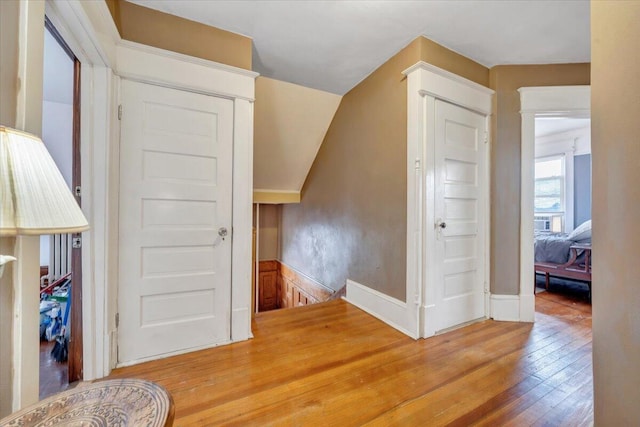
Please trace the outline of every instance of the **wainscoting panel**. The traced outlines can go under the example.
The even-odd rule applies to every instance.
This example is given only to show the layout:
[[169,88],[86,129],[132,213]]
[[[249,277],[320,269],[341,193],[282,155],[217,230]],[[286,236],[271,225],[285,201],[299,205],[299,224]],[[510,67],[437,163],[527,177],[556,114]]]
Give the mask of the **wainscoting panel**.
[[259,285],[258,306],[260,312],[276,309],[289,308],[317,303],[334,299],[341,294],[319,283],[286,265],[276,260],[259,261]]

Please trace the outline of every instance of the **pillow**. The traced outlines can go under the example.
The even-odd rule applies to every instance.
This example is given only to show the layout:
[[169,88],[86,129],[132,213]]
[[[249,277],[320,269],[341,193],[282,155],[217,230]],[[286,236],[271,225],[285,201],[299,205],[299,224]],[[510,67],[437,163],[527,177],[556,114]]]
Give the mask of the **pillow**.
[[568,235],[567,239],[569,240],[576,241],[588,239],[591,239],[592,232],[591,229],[591,219],[581,224]]

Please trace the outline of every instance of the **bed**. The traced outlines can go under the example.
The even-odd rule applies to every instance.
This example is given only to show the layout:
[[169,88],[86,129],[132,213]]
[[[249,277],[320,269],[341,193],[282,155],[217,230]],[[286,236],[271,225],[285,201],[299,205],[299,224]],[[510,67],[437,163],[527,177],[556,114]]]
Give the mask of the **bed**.
[[591,293],[591,220],[582,224],[569,234],[536,232],[534,245],[535,259],[534,265],[535,273],[545,273],[545,286],[548,290],[550,276],[587,282],[589,289],[589,298]]

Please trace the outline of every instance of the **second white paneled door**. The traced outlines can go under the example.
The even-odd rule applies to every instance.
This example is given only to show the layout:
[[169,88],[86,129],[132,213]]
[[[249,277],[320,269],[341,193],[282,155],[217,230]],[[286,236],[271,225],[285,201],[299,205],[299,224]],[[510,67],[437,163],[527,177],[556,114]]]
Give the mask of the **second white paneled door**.
[[231,100],[126,80],[121,80],[122,110],[120,147],[119,282],[118,306],[120,323],[118,330],[118,363],[123,365],[223,343],[230,341],[233,107]]
[[436,271],[435,302],[437,312],[435,330],[439,331],[477,319],[485,317],[484,250],[485,240],[484,213],[486,177],[486,117],[461,107],[439,100],[435,100],[435,194],[434,209],[436,221],[435,266]]

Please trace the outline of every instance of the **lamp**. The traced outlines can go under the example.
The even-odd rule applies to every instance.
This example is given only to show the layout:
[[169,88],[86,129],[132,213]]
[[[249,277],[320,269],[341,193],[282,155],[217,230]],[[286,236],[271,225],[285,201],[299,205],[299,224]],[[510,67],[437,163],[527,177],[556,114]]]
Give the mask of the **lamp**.
[[[33,235],[80,232],[88,229],[89,225],[75,199],[41,139],[32,134],[0,126],[0,236]],[[3,266],[6,261],[11,259],[3,258]]]

